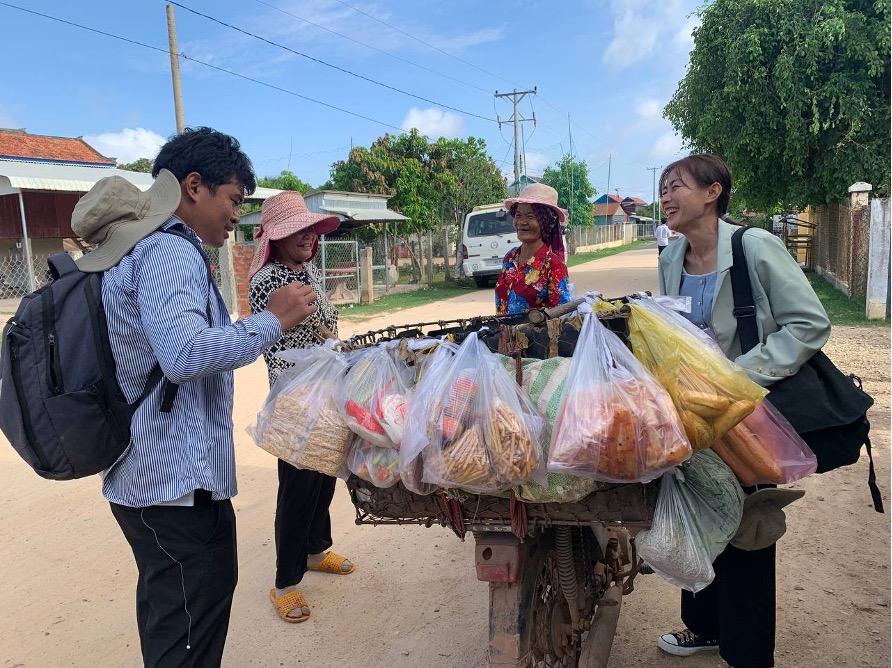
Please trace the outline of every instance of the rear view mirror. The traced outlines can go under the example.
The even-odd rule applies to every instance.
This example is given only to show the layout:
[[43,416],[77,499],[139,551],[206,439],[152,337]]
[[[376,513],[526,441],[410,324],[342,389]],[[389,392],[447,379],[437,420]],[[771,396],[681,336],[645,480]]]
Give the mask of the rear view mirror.
[[496,213],[496,217],[499,221],[503,220],[507,217],[507,213],[508,212],[503,209],[499,209]]

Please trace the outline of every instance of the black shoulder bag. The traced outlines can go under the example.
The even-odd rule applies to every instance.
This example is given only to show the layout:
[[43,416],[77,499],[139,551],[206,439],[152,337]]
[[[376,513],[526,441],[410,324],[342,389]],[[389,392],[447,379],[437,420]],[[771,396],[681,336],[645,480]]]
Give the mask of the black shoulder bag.
[[[870,425],[865,413],[874,403],[873,398],[863,391],[860,378],[842,373],[822,351],[817,351],[798,371],[795,375],[772,384],[767,399],[791,424],[817,456],[817,473],[822,473],[855,463],[859,458],[862,445],[866,446],[868,457],[870,461],[868,483],[875,510],[884,513],[880,491],[877,486],[869,436]],[[732,236],[733,263],[730,273],[741,351],[745,353],[759,343],[755,306],[743,245],[743,235],[749,227],[741,227]]]

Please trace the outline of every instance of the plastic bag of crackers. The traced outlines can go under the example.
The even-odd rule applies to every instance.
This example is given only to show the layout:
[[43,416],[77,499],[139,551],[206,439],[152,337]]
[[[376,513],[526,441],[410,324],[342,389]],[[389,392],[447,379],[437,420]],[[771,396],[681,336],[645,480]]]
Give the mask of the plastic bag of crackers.
[[259,447],[298,468],[309,469],[333,476],[343,473],[342,463],[346,451],[354,436],[334,404],[332,392],[343,380],[348,368],[342,356],[328,347],[314,346],[310,348],[284,351],[278,355],[295,363],[295,367],[281,372],[255,422],[246,429]]
[[605,482],[648,482],[689,458],[692,451],[677,413],[665,389],[635,358],[618,337],[604,326],[593,312],[586,317],[572,358],[565,394],[553,431],[547,471],[590,477]]
[[478,336],[472,334],[465,339],[451,363],[428,407],[426,426],[428,444],[425,449],[423,480],[446,488],[459,488],[476,493],[498,493],[531,479],[544,483],[546,474],[541,438],[544,421],[522,389]]
[[767,391],[752,381],[742,367],[727,359],[715,340],[680,315],[660,305],[655,299],[643,298],[630,302],[629,339],[636,358],[655,375],[669,393],[678,411],[692,447],[696,451],[707,448],[750,414],[766,395]]
[[368,443],[380,447],[399,448],[402,440],[414,373],[404,361],[396,359],[393,345],[384,343],[347,354],[346,359],[350,368],[343,383],[339,384],[334,393],[336,405],[350,429]]

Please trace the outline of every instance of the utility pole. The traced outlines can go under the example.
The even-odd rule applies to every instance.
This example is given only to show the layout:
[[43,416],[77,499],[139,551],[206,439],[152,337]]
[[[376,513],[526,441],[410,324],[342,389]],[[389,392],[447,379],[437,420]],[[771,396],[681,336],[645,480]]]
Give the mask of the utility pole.
[[[509,97],[513,98],[513,112],[512,117],[505,122],[513,122],[514,132],[514,167],[515,183],[518,188],[520,187],[521,166],[519,134],[519,123],[532,120],[535,128],[535,113],[533,113],[532,119],[523,118],[518,116],[518,103],[528,94],[536,94],[536,86],[532,90],[520,91],[514,90],[513,92],[500,94],[496,90],[495,95],[496,98],[505,97]],[[500,130],[502,124],[501,120],[497,115],[497,120]]]
[[179,66],[176,30],[173,5],[168,4],[166,6],[172,78],[177,134],[183,134],[185,127]]
[[611,203],[610,190],[611,169],[612,165],[612,154],[609,154],[608,159],[608,165],[607,188],[605,192],[606,201],[605,218],[605,224],[612,223],[612,218],[609,213],[609,204]]
[[652,208],[653,225],[656,227],[658,219],[659,208],[659,204],[656,196],[655,175],[656,171],[662,168],[662,165],[657,167],[647,167],[648,170],[652,171],[653,175]]

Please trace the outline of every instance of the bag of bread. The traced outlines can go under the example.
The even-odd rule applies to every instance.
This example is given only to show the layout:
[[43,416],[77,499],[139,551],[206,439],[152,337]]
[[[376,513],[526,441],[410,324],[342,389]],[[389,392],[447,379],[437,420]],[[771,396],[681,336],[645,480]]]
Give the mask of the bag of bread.
[[781,413],[769,401],[762,401],[754,411],[713,444],[712,449],[734,472],[741,485],[746,487],[761,484],[789,484],[816,472],[818,458]]
[[681,316],[659,305],[654,299],[642,298],[630,302],[629,339],[634,354],[657,378],[668,391],[679,414],[692,447],[696,451],[707,448],[753,411],[768,392],[750,379],[743,368],[727,359],[715,341]]
[[406,488],[415,493],[424,495],[429,494],[436,490],[438,486],[422,481],[424,452],[429,442],[427,423],[434,398],[440,394],[447,378],[447,373],[458,350],[458,346],[448,340],[436,341],[427,340],[416,342],[409,342],[414,348],[416,378],[413,393],[413,399],[410,403],[399,453],[399,469],[401,481]]
[[332,476],[343,475],[342,459],[354,436],[336,408],[332,394],[344,379],[348,367],[340,354],[325,346],[314,347],[279,352],[279,356],[292,362],[296,365],[282,372],[273,386],[261,410],[247,431],[259,447],[298,468],[315,470]]
[[638,533],[635,540],[639,556],[657,573],[671,583],[696,593],[711,583],[714,578],[713,562],[724,550],[737,532],[743,513],[744,493],[730,469],[711,451],[696,452],[686,463],[662,476],[651,528]]
[[637,360],[616,335],[607,329],[589,308],[575,348],[563,401],[553,431],[547,466],[549,472],[584,476],[606,482],[647,482],[684,461],[692,454],[676,411],[668,394]]
[[403,361],[396,358],[398,343],[388,342],[349,353],[345,356],[349,369],[343,383],[339,384],[334,393],[336,406],[350,429],[368,443],[380,447],[399,448],[403,435],[405,420],[408,410],[410,390],[414,373]]
[[424,481],[446,488],[460,488],[473,493],[494,494],[532,479],[545,480],[545,460],[542,454],[541,437],[543,421],[533,404],[513,378],[501,365],[497,355],[491,352],[476,334],[471,334],[463,342],[431,398],[425,422],[428,442],[424,452]]

